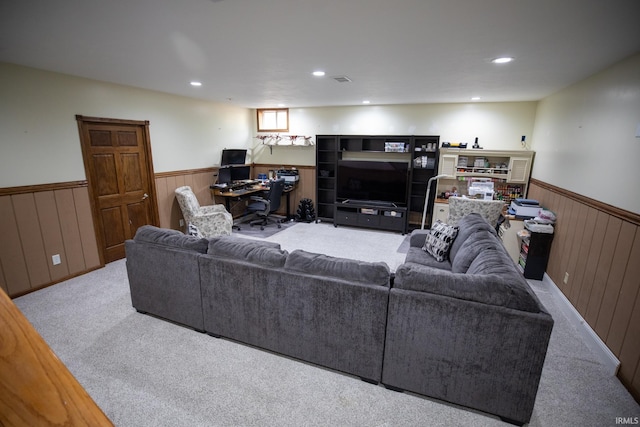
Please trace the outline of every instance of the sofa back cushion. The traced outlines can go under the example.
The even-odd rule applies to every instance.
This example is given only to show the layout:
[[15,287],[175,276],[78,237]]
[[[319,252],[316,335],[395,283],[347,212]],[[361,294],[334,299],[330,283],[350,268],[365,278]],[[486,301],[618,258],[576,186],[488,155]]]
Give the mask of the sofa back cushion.
[[195,251],[203,254],[207,252],[209,241],[205,238],[199,238],[192,236],[186,235],[176,230],[160,228],[149,225],[145,225],[138,228],[133,239],[136,243],[149,243],[164,246],[177,248]]
[[219,257],[255,263],[267,267],[283,267],[288,254],[286,250],[281,250],[280,245],[276,243],[239,238],[234,236],[222,236],[210,239],[207,254]]
[[468,274],[453,273],[416,264],[403,264],[396,271],[394,283],[394,288],[423,292],[459,299],[535,313],[543,311],[537,299],[530,291],[526,282],[521,274],[516,271],[512,271],[507,274]]
[[458,232],[456,238],[452,244],[449,252],[449,256],[451,260],[455,259],[459,250],[467,238],[468,238],[477,231],[484,230],[497,236],[495,229],[490,226],[478,213],[472,213],[467,215],[457,222]]
[[307,274],[328,277],[333,277],[345,280],[388,287],[390,282],[390,270],[387,264],[383,262],[367,262],[349,259],[333,257],[322,254],[311,253],[301,250],[294,250],[288,255],[285,265],[285,269],[291,270]]
[[472,263],[477,257],[480,254],[485,251],[498,251],[502,249],[502,244],[493,233],[484,229],[480,229],[475,232],[470,234],[460,245],[454,257],[451,258],[451,271],[455,273],[466,273]]
[[488,248],[485,250],[480,252],[473,260],[470,264],[466,272],[469,274],[506,274],[514,274],[521,275],[512,259],[502,250]]

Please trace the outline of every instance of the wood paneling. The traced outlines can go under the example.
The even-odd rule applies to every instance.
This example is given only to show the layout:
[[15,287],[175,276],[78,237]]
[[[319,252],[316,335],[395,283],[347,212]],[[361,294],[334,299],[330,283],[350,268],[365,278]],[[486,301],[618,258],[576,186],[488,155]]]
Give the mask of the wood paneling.
[[0,227],[0,234],[2,241],[0,245],[0,262],[2,265],[5,283],[3,287],[6,288],[9,295],[16,295],[29,290],[31,286],[30,284],[29,275],[19,233],[11,196],[2,196],[0,199]]
[[[299,174],[299,180],[294,191],[293,192],[290,197],[290,210],[292,215],[295,215],[300,200],[307,198],[314,201],[314,208],[315,206],[315,187],[316,182],[315,173],[315,166],[299,166],[291,165],[287,166],[270,164],[254,164],[253,176],[257,176],[259,173],[263,173],[267,174],[269,170],[287,169],[296,168]],[[282,207],[281,213],[285,212],[286,207]]]
[[[552,246],[547,273],[589,325],[621,362],[618,376],[636,399],[640,400],[640,215],[620,209],[569,191],[532,179],[528,197],[539,200],[544,207],[551,210],[557,215],[556,234]],[[565,273],[569,274],[568,283],[564,284]]]
[[160,226],[164,228],[169,228],[184,231],[178,222],[182,219],[182,215],[174,193],[176,188],[186,185],[191,187],[198,200],[201,205],[210,205],[214,203],[212,194],[210,187],[214,182],[214,176],[217,172],[217,168],[209,168],[205,169],[189,170],[164,173],[159,173],[155,175],[155,179],[158,204],[158,208],[160,219]]
[[[33,186],[0,190],[0,218],[0,233],[2,237],[0,248],[0,261],[2,272],[3,287],[10,296],[14,297],[92,270],[100,266],[86,183],[83,187],[75,183],[48,184],[41,187]],[[52,262],[52,255],[60,255],[61,263],[54,266]]]

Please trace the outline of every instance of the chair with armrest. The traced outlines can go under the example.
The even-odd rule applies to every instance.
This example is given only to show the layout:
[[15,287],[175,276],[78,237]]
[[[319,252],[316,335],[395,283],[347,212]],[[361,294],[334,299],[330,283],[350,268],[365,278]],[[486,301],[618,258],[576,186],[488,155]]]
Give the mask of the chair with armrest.
[[189,186],[183,186],[175,189],[175,195],[182,212],[187,229],[187,234],[194,234],[209,238],[224,235],[230,235],[232,230],[233,218],[223,205],[219,204],[201,206],[192,190]]
[[255,214],[259,219],[250,222],[250,227],[259,223],[262,231],[269,222],[277,223],[278,228],[281,228],[281,222],[284,217],[273,214],[280,208],[281,200],[285,185],[285,178],[280,178],[271,182],[268,194],[264,197],[255,196],[251,197],[252,203],[247,207],[248,211]]
[[461,197],[449,197],[449,214],[447,224],[455,226],[460,219],[469,214],[474,212],[480,214],[493,228],[497,227],[505,205],[504,201],[498,200],[486,200]]

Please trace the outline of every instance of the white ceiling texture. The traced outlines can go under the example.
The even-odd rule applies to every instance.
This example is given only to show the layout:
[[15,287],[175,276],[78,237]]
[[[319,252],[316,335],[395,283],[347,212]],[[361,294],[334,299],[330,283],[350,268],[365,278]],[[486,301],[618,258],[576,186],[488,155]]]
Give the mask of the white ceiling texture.
[[[83,77],[250,108],[360,105],[365,98],[373,104],[401,104],[467,102],[474,96],[482,97],[479,102],[527,101],[540,99],[604,69],[622,59],[640,51],[640,0],[234,0],[0,0],[0,61]],[[506,55],[516,58],[511,64],[493,65],[490,59]],[[326,71],[325,77],[313,77],[312,71]],[[201,88],[189,85],[193,80],[201,81]],[[346,77],[351,81],[340,83],[334,77]]]

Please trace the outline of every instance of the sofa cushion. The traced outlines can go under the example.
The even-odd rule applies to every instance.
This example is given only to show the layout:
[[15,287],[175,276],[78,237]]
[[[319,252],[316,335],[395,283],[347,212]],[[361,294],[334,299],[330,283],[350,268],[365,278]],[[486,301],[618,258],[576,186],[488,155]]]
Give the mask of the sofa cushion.
[[434,257],[422,250],[422,244],[421,247],[410,247],[405,258],[405,263],[415,263],[426,266],[445,270],[450,271],[451,269],[451,263],[448,259],[441,262],[438,262]]
[[459,230],[455,240],[451,246],[449,255],[450,259],[455,259],[457,252],[465,241],[473,234],[481,230],[484,230],[497,236],[495,229],[490,226],[478,213],[472,213],[459,220],[457,225]]
[[285,265],[285,269],[291,270],[307,274],[328,277],[333,277],[350,281],[355,281],[363,283],[384,286],[389,286],[390,278],[390,270],[387,264],[383,262],[367,262],[349,259],[333,257],[322,254],[311,253],[301,250],[294,250],[288,255]]
[[541,308],[537,300],[528,290],[528,285],[521,274],[517,272],[511,272],[507,274],[467,274],[453,273],[416,264],[403,264],[396,270],[394,284],[394,288],[425,292],[470,301],[535,313],[540,312]]
[[276,243],[240,238],[233,236],[221,236],[210,239],[207,253],[214,256],[250,262],[269,267],[283,267],[288,254],[288,252],[280,249],[280,245]]
[[423,250],[430,254],[439,262],[445,261],[449,255],[449,250],[458,232],[458,227],[449,226],[438,219],[432,226],[430,233],[427,234],[423,248]]
[[485,251],[490,250],[501,249],[502,244],[493,234],[486,230],[481,229],[471,234],[460,246],[454,257],[451,257],[451,271],[455,273],[466,273],[469,267],[479,254]]
[[176,230],[160,228],[149,225],[144,225],[137,230],[133,240],[139,243],[149,243],[171,247],[195,251],[201,253],[206,253],[209,242],[207,239],[186,235],[181,232]]
[[488,249],[479,253],[472,262],[466,272],[470,274],[520,274],[513,260],[504,253],[504,251],[493,249]]

